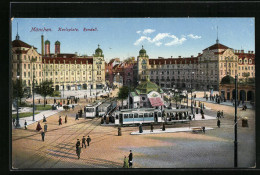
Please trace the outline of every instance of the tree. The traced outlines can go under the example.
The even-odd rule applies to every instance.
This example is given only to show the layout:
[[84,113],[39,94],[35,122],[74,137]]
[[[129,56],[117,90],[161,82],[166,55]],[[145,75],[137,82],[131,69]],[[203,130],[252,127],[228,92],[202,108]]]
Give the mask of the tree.
[[122,101],[122,107],[123,105],[123,100],[127,98],[128,96],[128,92],[129,94],[130,88],[128,86],[124,86],[120,88],[118,93],[117,96],[118,94],[118,99],[121,99]]
[[176,95],[172,97],[172,101],[173,99],[176,103],[176,109],[177,107],[177,102],[180,101],[181,101],[181,99],[179,95]]
[[21,98],[23,98],[25,93],[25,84],[21,81],[23,80],[19,79],[14,81],[13,82],[13,97],[18,97],[19,99],[20,105],[21,103]]
[[41,82],[39,86],[38,93],[44,97],[44,106],[45,108],[46,96],[51,95],[53,94],[54,90],[52,87],[53,86],[53,82],[51,81],[46,80],[46,81]]

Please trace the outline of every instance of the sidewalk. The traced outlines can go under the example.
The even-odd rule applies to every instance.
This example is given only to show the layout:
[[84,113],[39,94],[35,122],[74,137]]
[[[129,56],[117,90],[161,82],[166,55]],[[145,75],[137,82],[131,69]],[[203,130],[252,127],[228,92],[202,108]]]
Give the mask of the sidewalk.
[[[19,121],[21,128],[24,128],[24,123],[26,119],[27,123],[27,126],[39,121],[43,119],[43,114],[46,118],[46,119],[50,116],[51,116],[59,112],[63,111],[63,107],[59,107],[59,108],[56,109],[58,110],[49,110],[43,111],[38,114],[36,114],[34,118],[36,119],[33,122],[32,118],[33,118],[32,116],[21,118],[19,118]],[[12,124],[12,129],[15,128]]]
[[[131,135],[138,135],[153,134],[169,133],[184,132],[192,132],[192,128],[202,128],[200,127],[183,127],[181,128],[166,128],[165,131],[162,131],[162,129],[156,129],[152,131],[154,132],[152,132],[149,130],[143,130],[143,133],[139,133],[139,131],[133,132],[132,131]],[[206,127],[205,126],[205,130],[211,130],[214,128]]]
[[[233,102],[232,104],[231,101],[222,102],[219,104],[214,101],[213,101],[208,100],[207,102],[205,98],[196,98],[192,100],[199,101],[215,104],[221,105],[232,106],[233,106]],[[252,109],[253,107],[249,102],[245,102],[245,104],[246,104],[248,109]],[[243,107],[241,102],[240,105],[237,107],[242,108]]]

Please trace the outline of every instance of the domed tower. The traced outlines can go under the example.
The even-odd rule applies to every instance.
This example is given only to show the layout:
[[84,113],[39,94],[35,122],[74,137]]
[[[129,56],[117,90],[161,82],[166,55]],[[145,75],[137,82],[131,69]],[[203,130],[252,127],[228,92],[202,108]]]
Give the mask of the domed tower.
[[95,56],[98,57],[104,57],[102,49],[99,48],[100,45],[98,43],[98,47],[95,51]]
[[47,40],[45,42],[45,55],[50,55],[50,42],[51,41]]
[[61,42],[57,41],[55,43],[55,54],[60,54],[60,43]]
[[146,51],[143,47],[142,45],[142,49],[139,52],[139,56],[137,57],[138,71],[138,80],[140,84],[140,81],[146,80],[147,76],[149,76],[149,73],[147,69],[148,69],[149,61],[149,57],[146,53]]

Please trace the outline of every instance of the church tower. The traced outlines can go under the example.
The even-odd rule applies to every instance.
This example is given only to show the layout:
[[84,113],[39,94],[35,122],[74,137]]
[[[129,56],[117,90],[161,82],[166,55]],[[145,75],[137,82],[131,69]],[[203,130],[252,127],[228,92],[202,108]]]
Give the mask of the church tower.
[[146,69],[148,69],[149,61],[149,57],[146,53],[146,51],[143,47],[142,45],[142,49],[139,52],[139,56],[137,57],[138,71],[138,78],[139,84],[141,80],[142,81],[146,80],[148,74],[148,70]]

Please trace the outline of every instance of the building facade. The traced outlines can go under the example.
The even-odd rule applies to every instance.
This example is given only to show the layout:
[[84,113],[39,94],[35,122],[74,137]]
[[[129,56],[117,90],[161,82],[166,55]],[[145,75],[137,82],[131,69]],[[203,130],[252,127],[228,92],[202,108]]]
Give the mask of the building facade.
[[203,90],[207,91],[211,87],[213,87],[213,90],[219,90],[219,85],[221,80],[224,76],[229,75],[233,77],[237,74],[239,79],[250,78],[255,78],[255,55],[252,50],[245,54],[243,50],[235,50],[224,45],[219,43],[218,44],[218,39],[215,44],[205,49],[195,57],[193,56],[187,58],[183,58],[180,56],[177,58],[164,58],[160,57],[157,59],[152,59],[147,55],[146,50],[142,47],[137,58],[137,67],[138,81],[142,81],[146,75],[149,75],[151,81],[155,83],[164,89],[167,88],[177,88],[192,89]]
[[[44,47],[42,44],[42,53],[44,51],[43,46],[45,49],[45,53],[42,55],[38,53],[36,48],[20,40],[18,34],[16,38],[12,43],[12,79],[15,80],[18,74],[28,89],[32,90],[32,85],[33,79],[36,86],[40,84],[43,81],[47,80],[52,81],[54,86],[55,90],[60,90],[91,89],[101,89],[106,86],[105,77],[105,64],[103,52],[99,47],[95,50],[95,54],[91,56],[79,56],[75,53],[76,54],[68,54],[60,53],[60,42],[58,41],[55,42],[55,53],[53,54],[50,53],[50,41],[46,39]],[[42,42],[43,44],[43,35],[42,38]]]

